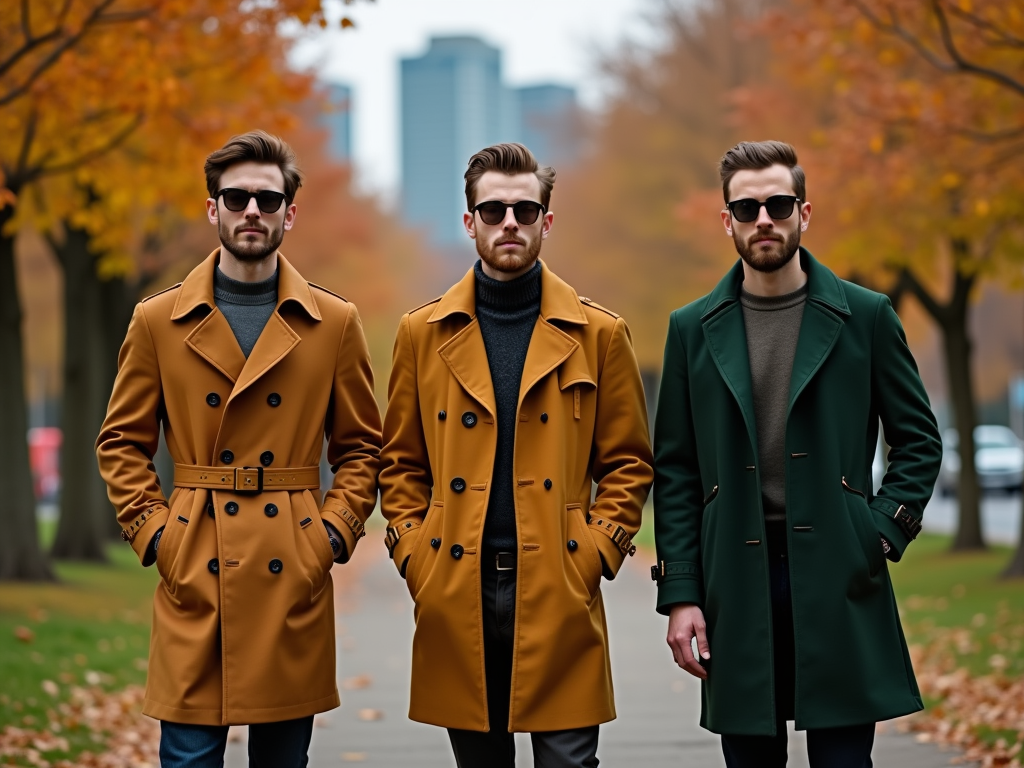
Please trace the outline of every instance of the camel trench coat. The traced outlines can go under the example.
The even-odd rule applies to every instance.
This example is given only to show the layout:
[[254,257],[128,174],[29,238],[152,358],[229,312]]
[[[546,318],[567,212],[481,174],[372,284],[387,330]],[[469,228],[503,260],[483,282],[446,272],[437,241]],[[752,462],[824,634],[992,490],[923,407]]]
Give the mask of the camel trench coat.
[[[622,319],[578,295],[543,264],[540,313],[531,338],[520,385],[514,463],[518,559],[513,674],[508,731],[549,731],[594,725],[615,718],[605,612],[600,589],[602,574],[613,579],[632,546],[653,476],[644,393],[628,329]],[[389,523],[387,542],[396,566],[403,570],[416,607],[410,718],[445,727],[484,731],[489,727],[485,685],[480,551],[497,441],[495,397],[482,334],[475,313],[475,278],[472,270],[440,299],[403,316],[397,335],[384,431],[381,474],[382,510]],[[592,480],[598,485],[592,502]]]
[[[161,579],[156,591],[144,713],[160,720],[205,725],[272,722],[308,716],[337,706],[331,549],[323,521],[340,531],[350,557],[375,504],[381,427],[367,348],[355,305],[307,282],[282,256],[279,260],[278,304],[246,360],[224,315],[215,307],[213,285],[218,249],[175,286],[138,304],[120,353],[118,374],[97,446],[99,464],[126,540],[144,560],[154,534],[163,527],[156,563]],[[152,463],[162,425],[176,467],[174,492],[161,488]],[[335,479],[322,504],[316,474],[325,438]]]

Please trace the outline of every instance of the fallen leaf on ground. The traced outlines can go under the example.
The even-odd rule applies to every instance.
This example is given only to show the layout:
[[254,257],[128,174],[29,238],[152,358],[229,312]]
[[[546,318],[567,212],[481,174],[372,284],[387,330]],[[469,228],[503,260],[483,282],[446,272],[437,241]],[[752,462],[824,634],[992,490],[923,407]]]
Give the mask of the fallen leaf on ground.
[[360,762],[365,761],[367,757],[367,753],[363,752],[345,752],[341,754],[341,760],[348,762]]
[[372,685],[372,677],[368,674],[363,674],[349,678],[343,681],[342,686],[344,690],[356,690],[368,688]]
[[358,715],[359,719],[365,721],[374,721],[383,719],[384,714],[381,710],[369,708],[359,709]]
[[14,630],[14,635],[17,640],[24,643],[30,643],[34,641],[35,633],[30,628],[23,626],[17,626]]

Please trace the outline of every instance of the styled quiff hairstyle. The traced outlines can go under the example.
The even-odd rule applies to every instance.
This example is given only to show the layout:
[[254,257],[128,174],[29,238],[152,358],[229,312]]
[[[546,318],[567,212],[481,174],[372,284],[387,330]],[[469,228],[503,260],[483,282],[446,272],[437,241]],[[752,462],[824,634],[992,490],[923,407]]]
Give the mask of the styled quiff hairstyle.
[[220,180],[223,173],[231,166],[245,162],[276,164],[281,170],[284,180],[284,193],[288,206],[292,203],[296,193],[302,182],[302,174],[297,165],[295,153],[287,143],[278,137],[261,130],[254,130],[231,138],[224,146],[209,155],[206,159],[204,167],[208,192],[211,198],[215,197],[220,188]]
[[556,173],[552,167],[541,167],[532,152],[520,143],[501,143],[486,148],[476,153],[470,158],[465,176],[465,188],[468,210],[472,211],[475,204],[476,185],[482,175],[489,171],[497,171],[510,176],[525,173],[534,173],[540,182],[541,192],[540,202],[546,210],[549,207],[551,192],[555,182]]
[[741,142],[726,152],[719,162],[719,169],[725,202],[730,202],[730,192],[729,187],[732,177],[740,170],[762,170],[777,164],[788,167],[792,175],[795,195],[802,201],[806,201],[805,173],[798,163],[796,151],[790,144],[779,141],[770,140],[758,142]]

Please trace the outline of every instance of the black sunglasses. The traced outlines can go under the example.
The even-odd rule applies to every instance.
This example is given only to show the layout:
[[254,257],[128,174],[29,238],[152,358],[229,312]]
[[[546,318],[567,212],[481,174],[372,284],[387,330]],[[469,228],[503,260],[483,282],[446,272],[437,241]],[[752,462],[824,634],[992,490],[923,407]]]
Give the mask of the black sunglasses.
[[763,205],[769,217],[774,220],[783,220],[789,218],[792,214],[796,203],[801,201],[796,196],[786,195],[775,195],[769,197],[764,201],[748,198],[728,202],[727,207],[738,222],[747,223],[755,221],[759,217],[760,209]]
[[487,201],[476,205],[471,211],[479,213],[483,222],[488,225],[497,225],[504,221],[508,208],[512,208],[515,219],[521,225],[533,225],[542,211],[546,212],[545,205],[532,201],[525,200],[510,204],[499,201]]
[[283,193],[270,190],[261,190],[254,192],[236,188],[225,188],[217,191],[216,198],[223,197],[224,204],[227,210],[234,212],[244,211],[248,206],[251,199],[255,197],[259,211],[269,214],[277,212],[286,198]]

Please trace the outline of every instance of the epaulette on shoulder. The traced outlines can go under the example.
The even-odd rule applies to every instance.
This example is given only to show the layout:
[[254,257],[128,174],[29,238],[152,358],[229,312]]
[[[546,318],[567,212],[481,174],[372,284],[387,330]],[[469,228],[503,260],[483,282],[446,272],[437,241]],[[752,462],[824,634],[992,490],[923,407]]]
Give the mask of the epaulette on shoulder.
[[182,284],[182,282],[179,282],[171,286],[162,290],[156,292],[140,300],[144,303],[154,298],[172,290],[179,288]]
[[336,293],[324,287],[314,283],[307,281],[309,286],[320,290],[331,295],[348,303],[348,300]]
[[418,306],[413,309],[409,310],[407,314],[412,314],[426,308],[439,302],[444,296],[439,296]]
[[618,314],[606,308],[587,297],[581,296],[579,298],[581,302],[588,306],[602,311],[616,319],[620,317]]

